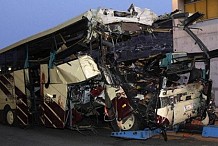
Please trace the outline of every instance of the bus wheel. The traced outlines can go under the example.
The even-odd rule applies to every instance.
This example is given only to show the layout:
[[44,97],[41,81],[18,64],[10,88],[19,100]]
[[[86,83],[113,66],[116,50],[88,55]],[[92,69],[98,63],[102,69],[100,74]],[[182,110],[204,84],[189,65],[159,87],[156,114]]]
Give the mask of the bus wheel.
[[125,122],[119,122],[115,119],[112,121],[111,122],[112,129],[115,131],[121,131],[119,130],[124,131],[133,130],[133,131],[137,130],[141,130],[140,128],[142,127],[141,122],[136,114],[132,113],[129,117],[126,118]]
[[10,108],[6,108],[4,112],[5,114],[4,113],[5,116],[4,117],[6,124],[12,126],[14,123],[15,117],[14,113]]

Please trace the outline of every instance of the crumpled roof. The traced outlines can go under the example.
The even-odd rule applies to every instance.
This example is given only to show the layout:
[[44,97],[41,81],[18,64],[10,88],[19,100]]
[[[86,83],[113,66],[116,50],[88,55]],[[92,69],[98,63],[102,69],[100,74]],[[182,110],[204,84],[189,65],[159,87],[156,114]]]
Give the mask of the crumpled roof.
[[94,20],[99,22],[103,24],[107,24],[119,22],[133,22],[148,25],[152,25],[153,22],[158,18],[157,14],[146,8],[142,9],[138,7],[137,7],[132,4],[128,10],[129,11],[117,11],[112,9],[102,8],[96,9],[92,9],[88,11],[83,15],[86,17],[90,20]]
[[157,15],[153,12],[148,9],[142,9],[138,7],[136,7],[132,4],[128,10],[129,11],[119,11],[111,9],[103,8],[96,9],[92,9],[78,16],[55,27],[39,33],[22,40],[0,50],[0,53],[4,52],[9,50],[27,43],[39,38],[44,37],[45,37],[72,25],[77,22],[83,19],[84,17],[88,19],[91,23],[90,25],[93,27],[99,23],[104,25],[107,24],[121,22],[130,22],[142,24],[147,25],[152,25],[152,24],[156,18],[157,20]]

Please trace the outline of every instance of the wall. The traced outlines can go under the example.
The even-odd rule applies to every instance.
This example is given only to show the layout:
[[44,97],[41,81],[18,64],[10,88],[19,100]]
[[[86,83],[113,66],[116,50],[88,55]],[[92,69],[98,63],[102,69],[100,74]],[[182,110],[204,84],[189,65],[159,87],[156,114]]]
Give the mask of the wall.
[[[195,28],[199,28],[203,30],[192,30],[204,43],[208,48],[210,50],[218,49],[218,19],[210,19],[212,20],[207,20],[202,22],[198,22],[191,27]],[[174,47],[174,51],[181,52],[200,52],[201,50],[195,43],[193,39],[184,31],[180,29],[176,28],[178,29],[174,29],[173,37],[174,41],[173,43]],[[217,107],[218,105],[218,58],[216,58],[211,60],[211,71],[210,76],[213,81],[213,87],[212,92],[214,92],[215,96],[215,100]],[[184,0],[177,1],[179,0],[172,0],[173,6],[173,10],[177,9],[178,8],[183,8],[183,5],[181,4],[183,1]]]

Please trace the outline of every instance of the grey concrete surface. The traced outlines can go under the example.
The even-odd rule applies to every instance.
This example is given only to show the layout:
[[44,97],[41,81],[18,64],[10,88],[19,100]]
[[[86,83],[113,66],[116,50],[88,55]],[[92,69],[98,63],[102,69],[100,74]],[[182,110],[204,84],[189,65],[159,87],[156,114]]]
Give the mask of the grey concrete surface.
[[174,137],[170,136],[168,141],[166,143],[161,136],[157,136],[153,138],[146,140],[131,140],[115,138],[110,136],[111,132],[109,128],[100,128],[96,129],[97,131],[97,135],[90,131],[82,131],[87,134],[84,135],[76,131],[65,129],[54,129],[42,127],[31,127],[23,129],[18,127],[9,127],[5,125],[0,125],[0,146],[134,146],[132,145],[139,146],[169,146],[173,145],[180,146],[214,146],[218,145],[217,141],[207,141],[196,139],[192,137]]

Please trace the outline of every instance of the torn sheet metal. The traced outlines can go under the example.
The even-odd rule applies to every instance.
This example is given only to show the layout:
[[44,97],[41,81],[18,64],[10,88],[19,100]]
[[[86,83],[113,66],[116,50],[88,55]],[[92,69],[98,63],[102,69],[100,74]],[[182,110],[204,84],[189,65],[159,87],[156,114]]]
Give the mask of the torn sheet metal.
[[83,15],[87,18],[92,22],[95,21],[104,25],[113,23],[124,22],[138,23],[151,26],[155,19],[157,19],[157,14],[146,8],[142,9],[133,5],[131,5],[131,7],[127,10],[129,11],[119,11],[111,9],[103,8],[96,9],[92,9],[88,11]]
[[[84,15],[89,21],[89,28],[88,35],[86,41],[87,42],[89,42],[93,37],[96,38],[97,36],[98,31],[96,31],[96,27],[97,28],[101,25],[105,26],[106,31],[104,32],[111,32],[110,26],[109,28],[108,26],[109,24],[126,23],[131,23],[131,25],[137,24],[148,25],[146,26],[151,26],[153,22],[157,19],[157,15],[155,13],[148,9],[142,9],[133,5],[132,4],[128,10],[129,11],[117,11],[112,9],[102,8],[97,9],[92,9],[86,12]],[[121,33],[123,32],[123,29],[125,30],[125,28],[119,28],[121,27],[117,25],[118,26],[116,30]],[[131,27],[133,26],[128,26]]]
[[100,75],[100,72],[96,64],[90,56],[84,55],[86,56],[81,56],[77,59],[60,65],[54,66],[54,68],[53,69],[49,69],[49,76],[48,73],[48,66],[46,65],[41,65],[41,71],[45,79],[43,83],[47,83],[48,82],[48,78],[50,78],[50,83],[55,83],[70,84],[75,83],[82,82],[89,79],[94,77]]

